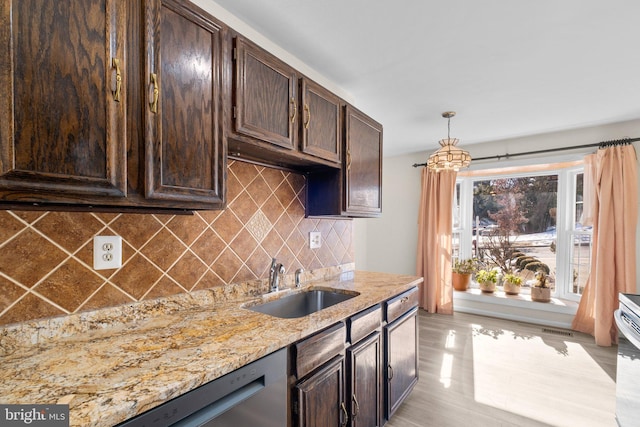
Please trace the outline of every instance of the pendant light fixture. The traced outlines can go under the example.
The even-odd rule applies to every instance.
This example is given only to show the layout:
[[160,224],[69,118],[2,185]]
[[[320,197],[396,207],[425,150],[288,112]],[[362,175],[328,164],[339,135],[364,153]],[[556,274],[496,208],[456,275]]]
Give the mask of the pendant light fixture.
[[456,138],[450,138],[450,119],[455,116],[456,113],[452,111],[442,112],[443,117],[448,119],[448,133],[447,138],[439,141],[441,147],[436,151],[430,155],[426,166],[437,172],[441,170],[453,170],[457,171],[462,168],[469,166],[471,161],[471,157],[468,152],[457,147],[456,144],[460,141]]

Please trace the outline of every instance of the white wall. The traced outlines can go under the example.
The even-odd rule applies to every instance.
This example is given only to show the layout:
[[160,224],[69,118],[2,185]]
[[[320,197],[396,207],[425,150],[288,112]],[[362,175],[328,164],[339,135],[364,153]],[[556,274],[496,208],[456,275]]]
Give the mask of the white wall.
[[417,222],[420,191],[420,183],[421,169],[410,166],[414,163],[425,161],[410,155],[391,157],[383,159],[382,217],[373,219],[356,219],[354,226],[355,232],[356,268],[360,270],[379,271],[400,274],[415,274],[417,237]]
[[219,20],[223,22],[228,26],[264,49],[277,57],[323,86],[336,94],[350,103],[354,103],[353,96],[348,92],[330,80],[307,65],[295,56],[274,43],[257,31],[218,4],[213,0],[190,0],[195,4],[203,9]]
[[[424,163],[431,151],[416,154],[385,158],[383,169],[383,216],[378,219],[355,219],[356,269],[379,271],[403,274],[415,274],[415,263],[417,239],[417,217],[420,194],[420,169],[411,167],[413,163]],[[511,153],[523,152],[596,143],[606,140],[640,137],[640,119],[621,123],[500,141],[465,146],[462,140],[459,145],[470,151],[471,156],[476,158]],[[472,162],[472,169],[484,168],[510,164],[517,164],[527,160],[521,158],[513,158],[512,160]],[[555,160],[567,160],[584,156],[585,149],[553,154]],[[640,265],[640,223],[637,234],[637,265]],[[633,144],[640,155],[640,143]],[[393,141],[385,141],[385,144],[393,144]],[[640,280],[640,267],[637,274]],[[594,152],[595,148],[586,151]]]

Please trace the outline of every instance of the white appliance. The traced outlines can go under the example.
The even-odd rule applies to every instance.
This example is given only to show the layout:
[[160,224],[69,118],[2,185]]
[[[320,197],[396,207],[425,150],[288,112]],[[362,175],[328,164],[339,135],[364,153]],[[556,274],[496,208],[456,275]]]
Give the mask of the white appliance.
[[636,427],[640,425],[640,295],[626,294],[619,294],[620,303],[619,309],[615,311],[615,319],[619,332],[619,338],[616,380],[616,419],[619,427]]

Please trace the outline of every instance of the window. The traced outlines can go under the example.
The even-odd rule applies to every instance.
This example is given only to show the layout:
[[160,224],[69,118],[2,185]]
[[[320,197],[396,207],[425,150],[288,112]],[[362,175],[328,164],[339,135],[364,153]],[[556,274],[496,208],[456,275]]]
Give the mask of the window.
[[578,300],[582,292],[590,270],[591,228],[581,225],[583,166],[573,164],[545,165],[539,168],[531,168],[525,173],[509,169],[471,172],[459,174],[454,200],[452,241],[454,258],[476,258],[487,266],[515,270],[524,279],[521,294],[528,294],[536,271],[541,269],[548,272],[548,279],[555,297]]

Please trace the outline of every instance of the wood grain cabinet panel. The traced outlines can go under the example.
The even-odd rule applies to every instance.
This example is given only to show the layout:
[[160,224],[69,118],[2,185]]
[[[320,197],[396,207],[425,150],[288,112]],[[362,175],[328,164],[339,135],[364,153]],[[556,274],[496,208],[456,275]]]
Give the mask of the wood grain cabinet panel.
[[302,108],[302,121],[301,132],[302,136],[301,151],[323,159],[337,163],[341,161],[342,144],[341,133],[341,119],[340,115],[341,101],[339,97],[309,79],[301,78]]
[[0,198],[4,201],[45,201],[49,194],[56,194],[59,201],[72,203],[83,197],[122,197],[126,195],[126,142],[125,137],[126,87],[122,73],[125,59],[124,39],[125,29],[124,2],[120,0],[60,0],[52,1],[30,0],[7,0],[0,3],[0,148]]
[[146,29],[148,53],[145,69],[145,83],[148,88],[146,101],[145,174],[145,195],[148,199],[179,200],[220,205],[224,203],[224,178],[226,163],[226,155],[222,129],[223,28],[186,2],[171,0],[151,0],[146,9]]
[[418,351],[417,344],[418,340],[417,323],[417,308],[415,308],[384,328],[386,365],[385,374],[385,413],[387,420],[391,417],[413,389],[418,380]]
[[234,82],[235,98],[234,107],[235,129],[237,133],[258,139],[284,148],[293,150],[296,146],[297,141],[296,132],[299,114],[297,102],[297,75],[294,69],[250,42],[240,37],[235,37],[235,78]]
[[332,427],[345,426],[348,420],[348,416],[344,396],[345,360],[343,356],[339,356],[328,363],[319,371],[295,386],[295,394],[297,398],[297,426],[302,427]]
[[380,427],[382,422],[381,377],[382,349],[381,336],[379,332],[375,332],[371,336],[347,350],[348,369],[348,377],[350,381],[349,395],[350,401],[350,427]]
[[347,106],[345,113],[345,138],[346,156],[344,168],[345,192],[344,209],[347,214],[359,214],[365,216],[376,216],[382,213],[382,126],[366,115],[352,106]]

